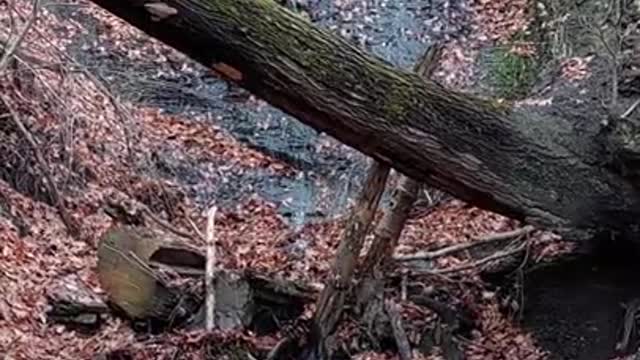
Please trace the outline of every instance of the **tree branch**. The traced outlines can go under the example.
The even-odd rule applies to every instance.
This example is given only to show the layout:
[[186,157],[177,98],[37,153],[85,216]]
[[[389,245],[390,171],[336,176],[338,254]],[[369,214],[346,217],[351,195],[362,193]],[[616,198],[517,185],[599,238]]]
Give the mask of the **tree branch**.
[[526,226],[522,228],[507,232],[493,234],[471,240],[470,242],[455,245],[438,250],[429,252],[425,251],[407,255],[395,255],[394,260],[403,262],[407,261],[422,260],[434,260],[445,256],[449,256],[462,251],[471,249],[471,248],[496,242],[498,242],[526,235],[534,231],[533,226]]
[[369,169],[363,188],[352,210],[343,235],[338,246],[337,253],[326,285],[318,299],[314,316],[312,330],[310,334],[309,349],[322,359],[326,356],[326,339],[334,330],[340,319],[347,296],[351,290],[353,277],[364,240],[370,228],[387,180],[390,168],[385,164],[375,161]]
[[18,113],[11,106],[8,98],[0,94],[0,98],[5,104],[19,130],[30,145],[35,156],[37,162],[44,176],[48,189],[48,191],[58,212],[70,235],[75,237],[79,235],[79,230],[77,225],[68,213],[64,205],[53,176],[41,151],[36,141],[32,135],[21,120]]
[[40,5],[40,0],[34,0],[34,2],[31,15],[27,21],[21,32],[12,39],[4,50],[2,57],[0,59],[0,73],[3,73],[10,61],[13,55],[20,45],[25,38],[28,32],[36,20]]
[[206,231],[207,235],[207,245],[206,268],[205,276],[206,292],[206,330],[210,332],[214,329],[215,325],[215,267],[216,263],[215,226],[215,218],[217,207],[213,206],[208,212],[207,221],[207,227]]
[[412,360],[413,358],[411,348],[405,331],[403,325],[402,321],[402,317],[400,313],[399,305],[391,300],[385,300],[385,310],[391,322],[392,330],[398,349],[398,353],[401,360]]

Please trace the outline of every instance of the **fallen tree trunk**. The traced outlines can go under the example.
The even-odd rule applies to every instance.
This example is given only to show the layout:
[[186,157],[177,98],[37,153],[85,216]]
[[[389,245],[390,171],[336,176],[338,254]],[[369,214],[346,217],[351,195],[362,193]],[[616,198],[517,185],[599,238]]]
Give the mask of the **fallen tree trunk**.
[[303,122],[318,129],[417,180],[440,188],[475,205],[560,232],[567,237],[580,238],[609,232],[633,238],[640,232],[636,222],[640,213],[640,197],[631,183],[618,173],[604,168],[606,144],[595,141],[595,133],[575,132],[570,121],[557,116],[501,111],[482,100],[445,89],[412,73],[396,69],[328,31],[313,26],[304,19],[269,0],[173,0],[159,1],[123,0],[92,0],[97,4],[171,46],[181,51]]

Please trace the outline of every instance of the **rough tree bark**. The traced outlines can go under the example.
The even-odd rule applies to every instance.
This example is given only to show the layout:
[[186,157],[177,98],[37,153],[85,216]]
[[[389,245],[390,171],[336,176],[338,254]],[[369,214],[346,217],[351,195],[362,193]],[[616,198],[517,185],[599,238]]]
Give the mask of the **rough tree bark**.
[[318,299],[310,336],[310,348],[315,359],[327,359],[327,346],[328,336],[332,334],[341,317],[346,300],[352,288],[353,278],[365,237],[368,233],[375,215],[381,196],[384,191],[387,178],[390,170],[388,166],[376,161],[369,169],[363,189],[354,207],[337,250],[337,254],[326,286]]
[[[420,185],[417,181],[406,176],[402,176],[394,190],[391,196],[391,205],[384,212],[375,229],[372,245],[359,267],[360,277],[355,293],[357,308],[362,322],[372,333],[376,331],[375,323],[385,311],[384,284],[384,273],[389,267],[392,255],[418,193]],[[399,316],[393,309],[393,304],[387,304],[386,311],[392,326],[393,333],[396,338],[398,349],[401,359],[409,359],[411,351],[404,334]],[[425,51],[423,56],[414,67],[414,72],[425,78],[429,78],[436,67],[441,50],[440,44],[434,44]]]
[[[363,261],[363,265],[361,270],[364,277],[363,282],[367,279],[371,280],[384,272],[384,268],[391,258],[405,224],[409,216],[410,211],[417,197],[420,185],[416,180],[405,176],[402,176],[398,184],[392,192],[391,206],[384,212],[382,217],[375,229],[374,236],[374,240],[371,248]],[[437,67],[442,48],[440,44],[434,44],[426,50],[421,60],[414,66],[414,71],[424,79],[429,79]]]
[[594,139],[595,133],[576,132],[572,123],[560,115],[548,116],[529,112],[501,111],[482,100],[445,89],[412,73],[396,69],[328,31],[313,26],[303,18],[269,0],[92,0],[97,4],[171,46],[181,51],[305,123],[320,130],[415,179],[440,188],[475,205],[560,232],[566,237],[583,238],[596,234],[612,233],[636,239],[639,232],[640,198],[632,183],[617,172],[603,168],[605,146]]

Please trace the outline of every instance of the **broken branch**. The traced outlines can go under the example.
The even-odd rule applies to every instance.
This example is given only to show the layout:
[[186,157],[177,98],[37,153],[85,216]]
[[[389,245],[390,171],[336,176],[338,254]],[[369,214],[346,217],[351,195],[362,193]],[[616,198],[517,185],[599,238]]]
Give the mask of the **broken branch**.
[[398,349],[398,353],[401,360],[412,360],[412,353],[410,345],[405,331],[402,322],[402,318],[399,310],[399,306],[391,300],[387,300],[385,303],[385,309],[389,317],[391,324],[393,333]]
[[425,274],[438,275],[442,275],[464,271],[474,269],[482,266],[493,261],[501,260],[502,259],[516,254],[526,249],[530,245],[530,241],[526,241],[521,244],[515,247],[506,250],[500,251],[476,261],[470,263],[443,269],[420,271],[418,272]]
[[334,330],[340,319],[347,296],[351,288],[352,280],[364,239],[370,228],[387,180],[390,169],[388,165],[375,161],[373,165],[369,168],[366,181],[354,207],[351,212],[345,232],[338,246],[336,257],[332,266],[330,277],[317,302],[316,311],[314,315],[312,330],[310,334],[310,349],[321,358],[325,358],[326,342],[327,338]]
[[479,246],[495,242],[503,241],[529,234],[535,229],[531,226],[525,226],[525,227],[511,231],[487,235],[487,236],[478,238],[468,243],[460,244],[455,245],[431,252],[424,251],[406,255],[394,255],[394,260],[403,262],[407,261],[422,260],[434,260],[441,257],[447,256]]
[[207,222],[207,227],[206,231],[207,235],[207,246],[206,269],[205,275],[206,289],[206,331],[212,331],[215,326],[215,287],[214,283],[215,275],[215,271],[216,253],[214,228],[215,224],[215,216],[217,209],[215,205],[208,211]]
[[8,65],[13,55],[20,45],[35,22],[40,5],[40,0],[34,0],[31,17],[27,21],[22,31],[15,37],[11,40],[5,49],[4,53],[0,59],[0,74],[4,71]]
[[14,122],[33,150],[36,160],[44,176],[48,189],[48,191],[58,212],[70,235],[74,237],[78,235],[79,231],[77,226],[68,213],[63,203],[52,174],[36,141],[30,132],[21,120],[18,113],[11,107],[7,97],[0,95],[0,99],[4,102],[13,119]]

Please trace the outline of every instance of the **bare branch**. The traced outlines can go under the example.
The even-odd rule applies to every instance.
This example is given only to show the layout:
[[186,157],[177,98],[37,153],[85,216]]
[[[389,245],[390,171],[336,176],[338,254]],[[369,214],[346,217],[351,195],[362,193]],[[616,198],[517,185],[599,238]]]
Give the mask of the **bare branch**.
[[502,259],[518,253],[524,250],[529,246],[530,242],[526,241],[521,244],[515,247],[505,250],[497,252],[491,255],[471,263],[465,264],[458,266],[442,269],[424,271],[420,271],[421,273],[428,274],[441,275],[459,272],[473,269],[478,268],[488,263]]
[[327,286],[323,290],[316,303],[316,310],[314,316],[312,330],[309,335],[309,346],[316,354],[322,358],[326,356],[326,342],[340,320],[347,297],[352,285],[352,281],[358,262],[358,258],[366,236],[370,228],[387,180],[390,169],[388,165],[374,160],[373,165],[369,167],[366,180],[355,204],[350,213],[349,219],[337,249],[337,254],[333,263]]
[[[505,250],[499,251],[491,255],[473,262],[443,269],[427,270],[417,270],[415,273],[427,275],[435,275],[442,276],[444,275],[478,268],[490,262],[500,260],[526,250],[532,245],[532,239],[527,239],[527,240],[515,246],[511,246]],[[547,239],[537,242],[537,244],[543,244],[555,241],[551,239]]]
[[620,341],[616,343],[615,351],[626,351],[628,346],[631,339],[631,336],[635,326],[637,314],[640,310],[640,299],[635,298],[622,306],[625,308],[625,313],[623,321],[623,326],[622,337]]
[[640,104],[640,99],[638,99],[620,116],[622,119],[626,118],[631,115]]
[[215,216],[217,209],[215,205],[208,211],[206,232],[207,246],[206,269],[205,275],[206,289],[206,331],[212,331],[215,326],[215,285],[214,287],[216,255],[215,236],[214,228],[215,224]]
[[38,11],[40,6],[40,0],[34,0],[31,17],[27,21],[24,27],[21,32],[10,41],[3,54],[0,60],[0,73],[4,72],[10,61],[13,55],[20,45],[36,20]]
[[394,337],[397,345],[399,356],[401,360],[410,360],[413,358],[411,348],[405,331],[402,323],[402,319],[399,308],[398,304],[391,300],[387,300],[385,303],[385,309],[389,317],[391,324]]
[[[70,65],[89,79],[108,99],[121,121],[125,138],[125,143],[127,150],[127,158],[129,162],[133,162],[134,158],[133,152],[132,132],[127,125],[134,124],[133,116],[129,110],[110,91],[105,84],[106,82],[102,77],[91,72],[83,65],[78,62],[66,52],[62,50],[37,27],[33,31],[63,59]],[[34,68],[28,63],[34,63],[44,68],[54,70],[59,70],[64,63],[57,64],[46,61],[38,57],[23,50],[19,51],[16,49],[14,56],[24,64],[28,66],[31,71],[35,73]],[[57,93],[48,87],[49,92],[55,97],[57,97]],[[61,103],[65,103],[62,99],[58,98]],[[45,85],[47,83],[41,80]],[[0,42],[0,49],[2,44]]]
[[195,223],[191,217],[188,214],[185,216],[188,222],[192,229],[197,235],[200,239],[206,242],[206,238],[205,236],[200,230]]
[[[146,216],[147,216],[153,221],[167,230],[178,236],[189,239],[194,239],[194,235],[180,229],[168,222],[162,219],[152,212],[148,207],[143,205],[141,208]],[[196,238],[202,240],[206,240],[200,231],[196,232]]]
[[532,226],[526,226],[522,228],[507,232],[492,234],[472,240],[471,242],[452,246],[431,252],[419,252],[414,254],[404,255],[395,255],[393,260],[400,261],[427,260],[433,260],[441,257],[448,256],[475,247],[492,243],[506,240],[526,235],[535,230]]
[[21,120],[18,113],[11,107],[7,97],[0,95],[0,99],[4,102],[14,121],[20,131],[32,148],[37,162],[43,173],[50,194],[62,220],[72,236],[77,236],[79,233],[77,226],[70,216],[64,206],[52,174],[42,153],[36,141],[32,135]]

